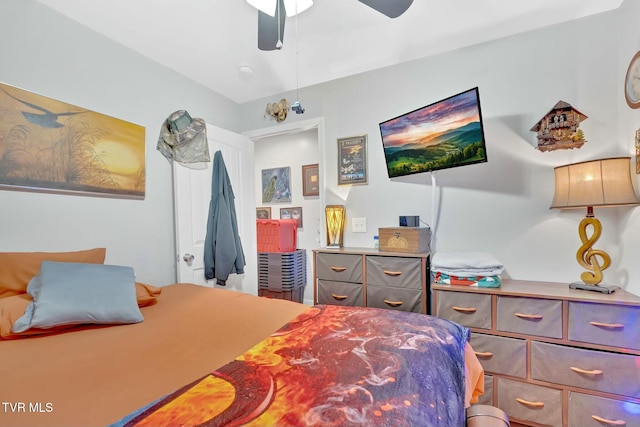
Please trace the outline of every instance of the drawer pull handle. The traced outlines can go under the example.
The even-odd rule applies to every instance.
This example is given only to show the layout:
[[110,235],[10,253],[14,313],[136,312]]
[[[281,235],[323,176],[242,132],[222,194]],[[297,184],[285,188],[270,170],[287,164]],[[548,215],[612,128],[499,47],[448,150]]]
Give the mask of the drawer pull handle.
[[576,367],[570,367],[571,370],[578,373],[582,374],[595,375],[601,375],[603,372],[604,371],[596,369],[594,370],[586,370]]
[[345,267],[330,266],[330,269],[336,272],[342,272],[348,269]]
[[481,357],[492,357],[493,355],[493,353],[491,352],[477,352],[477,351],[475,352],[476,356]]
[[392,301],[385,299],[383,299],[384,303],[393,307],[398,307],[402,305],[404,303],[401,301]]
[[395,271],[383,270],[383,271],[386,275],[393,276],[398,276],[402,275],[402,272],[400,271]]
[[624,328],[624,324],[618,323],[610,324],[612,323],[604,323],[593,321],[590,322],[591,325],[600,327],[616,329],[620,329]]
[[472,307],[463,307],[453,306],[452,309],[459,312],[466,313],[474,313],[478,310],[476,308]]
[[344,300],[348,298],[348,296],[346,295],[341,295],[333,294],[332,292],[331,296],[335,299],[341,301],[339,300]]
[[534,402],[525,400],[520,398],[516,398],[515,400],[519,403],[526,406],[538,408],[544,407],[544,402]]
[[543,319],[543,315],[526,314],[522,313],[514,313],[514,316],[521,318],[526,319],[538,320]]
[[592,415],[592,418],[598,422],[610,425],[621,426],[625,426],[626,422],[623,420],[611,420],[600,417],[596,415]]

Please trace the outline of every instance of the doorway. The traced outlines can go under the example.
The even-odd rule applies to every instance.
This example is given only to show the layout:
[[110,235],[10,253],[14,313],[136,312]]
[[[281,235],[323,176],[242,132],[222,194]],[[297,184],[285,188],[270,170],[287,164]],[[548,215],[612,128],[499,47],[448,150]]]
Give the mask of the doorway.
[[[322,163],[324,149],[322,143],[323,123],[321,119],[293,123],[287,126],[278,125],[277,129],[272,128],[242,134],[254,141],[255,186],[256,190],[255,202],[256,208],[264,208],[271,213],[271,219],[279,219],[285,217],[289,212],[301,210],[301,226],[297,231],[297,248],[306,250],[307,266],[307,280],[304,296],[304,303],[313,304],[313,275],[312,250],[321,246],[324,226],[324,218],[322,214],[322,208],[324,201],[324,177]],[[289,201],[278,203],[264,203],[262,199],[262,170],[274,168],[290,168],[290,184],[291,196]],[[303,178],[302,165],[319,164],[319,186],[320,190],[318,196],[303,196]],[[253,249],[257,252],[257,247]]]

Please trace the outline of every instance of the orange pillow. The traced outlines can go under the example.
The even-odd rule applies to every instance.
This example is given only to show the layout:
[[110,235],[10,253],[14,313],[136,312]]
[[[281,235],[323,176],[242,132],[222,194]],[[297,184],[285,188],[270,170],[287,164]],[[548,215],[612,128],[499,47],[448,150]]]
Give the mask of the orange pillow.
[[98,264],[103,264],[106,254],[106,248],[94,248],[94,249],[72,252],[0,252],[0,299],[25,293],[29,281],[40,272],[41,261],[72,262]]
[[6,298],[0,299],[0,338],[6,338],[12,335],[11,329],[15,321],[22,316],[32,299],[30,295],[26,294],[22,294]]
[[139,307],[147,306],[155,303],[157,297],[161,294],[162,288],[138,282],[136,282],[136,296]]
[[[39,329],[35,328],[19,333],[14,334],[11,330],[15,321],[23,315],[27,307],[32,300],[29,294],[24,293],[5,298],[0,299],[0,340],[18,338],[24,336],[42,334],[52,334],[71,327],[82,328],[88,328],[84,325],[64,325],[46,329]],[[157,297],[161,294],[162,288],[157,287],[150,285],[136,282],[136,296],[139,308],[155,303]]]

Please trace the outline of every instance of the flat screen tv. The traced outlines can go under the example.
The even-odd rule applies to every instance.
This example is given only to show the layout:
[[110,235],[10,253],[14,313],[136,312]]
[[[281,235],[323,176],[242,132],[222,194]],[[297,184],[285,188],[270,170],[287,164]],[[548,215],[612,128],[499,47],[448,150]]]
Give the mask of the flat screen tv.
[[466,91],[383,122],[379,124],[388,174],[390,178],[486,162],[487,158],[478,87]]

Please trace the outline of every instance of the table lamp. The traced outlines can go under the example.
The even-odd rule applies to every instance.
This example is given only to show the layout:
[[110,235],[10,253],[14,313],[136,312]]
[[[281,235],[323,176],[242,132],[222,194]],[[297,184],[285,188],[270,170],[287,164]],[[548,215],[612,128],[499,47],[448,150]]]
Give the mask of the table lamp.
[[344,205],[328,205],[325,209],[326,216],[327,238],[327,248],[338,248],[342,247],[343,241],[343,235],[345,224],[346,211]]
[[[582,282],[575,282],[570,284],[571,289],[591,290],[609,294],[615,291],[616,286],[601,286],[602,272],[611,265],[611,258],[605,251],[592,248],[594,244],[598,239],[602,231],[601,223],[594,215],[594,207],[604,207],[631,206],[640,204],[631,180],[630,169],[630,157],[617,157],[581,162],[555,167],[555,191],[553,200],[550,208],[565,209],[587,208],[586,217],[580,222],[578,230],[582,244],[578,250],[576,256],[578,263],[587,270],[580,275]],[[590,236],[586,233],[590,225],[593,231]]]

